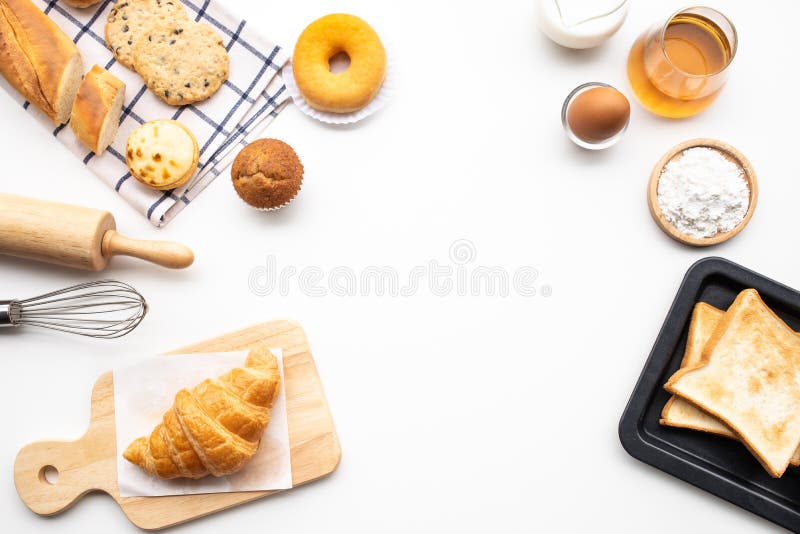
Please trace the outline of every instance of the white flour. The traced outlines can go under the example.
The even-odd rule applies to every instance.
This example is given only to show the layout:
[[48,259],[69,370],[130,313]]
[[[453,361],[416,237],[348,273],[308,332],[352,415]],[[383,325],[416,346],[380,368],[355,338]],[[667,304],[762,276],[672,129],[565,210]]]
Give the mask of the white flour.
[[694,238],[709,238],[721,233],[733,230],[744,218],[748,210],[750,190],[741,167],[724,157],[720,151],[704,147],[689,148],[665,165],[660,176],[657,193],[658,203],[664,216],[679,232]]

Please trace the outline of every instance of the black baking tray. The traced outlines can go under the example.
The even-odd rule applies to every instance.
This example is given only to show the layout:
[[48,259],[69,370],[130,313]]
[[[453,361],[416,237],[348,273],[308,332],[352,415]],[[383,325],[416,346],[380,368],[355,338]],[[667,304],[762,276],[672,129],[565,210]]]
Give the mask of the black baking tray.
[[685,348],[691,315],[695,303],[703,301],[725,311],[742,289],[755,288],[769,307],[794,330],[800,330],[800,292],[722,258],[708,257],[689,267],[619,423],[619,438],[625,450],[634,457],[784,527],[796,532],[800,531],[800,468],[789,468],[781,479],[772,478],[739,441],[696,431],[659,425],[660,412],[670,396],[663,388],[663,384],[680,366]]

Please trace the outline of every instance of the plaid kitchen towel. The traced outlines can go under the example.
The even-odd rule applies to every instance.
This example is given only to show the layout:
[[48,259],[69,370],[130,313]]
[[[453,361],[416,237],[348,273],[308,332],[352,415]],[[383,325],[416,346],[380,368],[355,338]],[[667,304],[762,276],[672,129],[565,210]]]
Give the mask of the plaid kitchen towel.
[[[221,36],[230,56],[230,76],[217,93],[206,101],[178,108],[166,105],[147,89],[138,75],[116,62],[104,43],[104,26],[114,0],[107,0],[86,9],[77,9],[55,0],[32,0],[71,37],[82,53],[85,71],[95,63],[109,70],[126,84],[126,96],[119,131],[113,143],[102,156],[97,156],[80,143],[68,126],[54,128],[50,120],[27,102],[0,76],[0,84],[65,145],[89,168],[157,226],[165,225],[186,206],[231,163],[236,149],[257,138],[260,133],[284,107],[289,98],[279,72],[289,57],[282,49],[265,39],[244,20],[235,17],[217,2],[209,0],[182,0],[190,18],[208,24]],[[157,191],[142,185],[128,173],[124,153],[128,135],[143,122],[158,118],[170,118],[180,121],[194,133],[200,147],[198,172],[188,183],[173,191]]]

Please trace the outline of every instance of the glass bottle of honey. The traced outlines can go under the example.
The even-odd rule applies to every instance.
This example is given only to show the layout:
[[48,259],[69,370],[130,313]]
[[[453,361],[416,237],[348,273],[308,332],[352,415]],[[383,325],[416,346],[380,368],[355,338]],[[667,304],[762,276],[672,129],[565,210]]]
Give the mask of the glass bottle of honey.
[[677,12],[664,24],[657,24],[639,37],[630,51],[627,67],[628,75],[634,94],[644,107],[656,114],[672,118],[681,118],[694,115],[706,109],[716,98],[726,82],[729,68],[737,49],[737,35],[733,24],[721,12],[705,7],[692,7]]

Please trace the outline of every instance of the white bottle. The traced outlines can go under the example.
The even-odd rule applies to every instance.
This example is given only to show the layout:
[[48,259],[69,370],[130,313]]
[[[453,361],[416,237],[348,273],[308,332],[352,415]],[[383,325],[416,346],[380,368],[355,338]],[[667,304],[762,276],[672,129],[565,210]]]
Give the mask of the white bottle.
[[539,25],[544,34],[558,44],[569,48],[580,49],[595,47],[606,41],[620,28],[626,17],[630,2],[626,0],[537,0],[537,16]]

